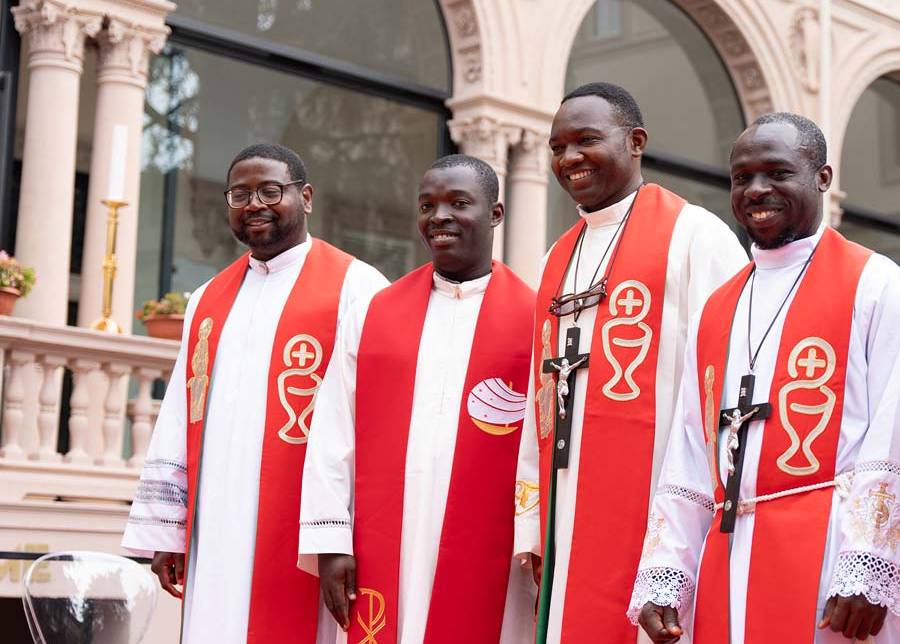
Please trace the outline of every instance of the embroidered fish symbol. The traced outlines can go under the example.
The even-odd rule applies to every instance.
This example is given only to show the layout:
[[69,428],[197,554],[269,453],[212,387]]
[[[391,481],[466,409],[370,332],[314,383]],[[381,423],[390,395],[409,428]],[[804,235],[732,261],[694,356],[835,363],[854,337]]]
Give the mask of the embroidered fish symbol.
[[467,411],[473,423],[479,428],[489,434],[496,435],[504,435],[516,431],[519,427],[518,423],[524,418],[526,406],[526,396],[513,390],[509,385],[499,378],[491,378],[479,382],[470,392],[467,398]]

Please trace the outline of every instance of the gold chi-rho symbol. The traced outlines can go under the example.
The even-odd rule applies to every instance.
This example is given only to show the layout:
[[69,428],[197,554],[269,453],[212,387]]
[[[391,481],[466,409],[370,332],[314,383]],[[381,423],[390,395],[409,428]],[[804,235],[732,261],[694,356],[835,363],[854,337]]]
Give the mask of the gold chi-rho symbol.
[[[385,601],[383,595],[375,590],[367,588],[359,588],[359,592],[361,599],[357,615],[357,620],[364,633],[364,638],[359,641],[359,644],[378,644],[375,636],[386,626],[385,605]],[[368,611],[368,616],[364,619],[362,614],[364,605],[367,605]]]

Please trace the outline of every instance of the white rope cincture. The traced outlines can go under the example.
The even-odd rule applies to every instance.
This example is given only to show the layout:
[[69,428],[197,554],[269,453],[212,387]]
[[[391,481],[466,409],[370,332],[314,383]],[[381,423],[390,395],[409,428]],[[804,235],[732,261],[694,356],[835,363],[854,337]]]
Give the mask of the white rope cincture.
[[[739,501],[737,513],[739,516],[754,512],[756,504],[774,500],[785,497],[826,488],[834,487],[838,494],[839,498],[844,499],[848,498],[852,484],[854,472],[848,471],[835,476],[834,480],[793,488],[755,497],[745,500]],[[724,507],[724,503],[716,503],[715,510],[720,510]]]

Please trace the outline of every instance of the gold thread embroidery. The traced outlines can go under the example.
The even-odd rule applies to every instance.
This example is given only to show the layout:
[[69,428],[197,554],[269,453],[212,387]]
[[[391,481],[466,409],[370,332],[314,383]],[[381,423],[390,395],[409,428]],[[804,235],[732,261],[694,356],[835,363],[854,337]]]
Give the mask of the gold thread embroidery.
[[664,517],[660,517],[652,510],[648,518],[647,530],[645,536],[642,550],[641,559],[643,561],[652,557],[662,541],[663,532],[665,528],[666,521]]
[[[614,374],[602,388],[603,394],[613,401],[627,401],[639,398],[641,391],[633,378],[633,373],[644,361],[650,348],[653,331],[643,320],[649,312],[651,304],[651,294],[647,286],[636,280],[627,280],[622,282],[612,291],[609,301],[609,310],[613,317],[604,324],[601,330],[602,346],[607,359],[614,370]],[[639,353],[624,370],[613,354],[611,344],[621,347],[632,348],[639,347]],[[617,326],[637,326],[643,333],[641,337],[636,339],[613,338],[610,342],[610,331]],[[629,388],[628,393],[619,393],[612,390],[624,379]],[[625,308],[625,316],[618,317],[618,306]],[[624,291],[624,299],[618,297]],[[634,308],[638,308],[637,314],[633,314]]]
[[[551,373],[540,373],[540,386],[537,392],[539,437],[543,439],[550,435],[553,428],[554,416],[554,407],[556,395],[556,386]],[[551,323],[548,318],[543,324],[541,332],[542,349],[541,358],[539,365],[543,365],[544,361],[553,358],[550,345],[551,341]]]
[[511,381],[507,383],[500,378],[495,377],[482,380],[471,389],[467,397],[467,411],[473,424],[486,433],[495,436],[503,436],[514,432],[519,429],[527,407],[526,396],[513,390]]
[[215,323],[211,317],[207,317],[201,321],[198,330],[198,339],[191,358],[191,365],[192,377],[188,379],[187,384],[189,391],[190,409],[189,422],[194,423],[202,420],[205,412],[205,403],[209,381],[208,369],[209,355],[209,344],[208,339]]
[[515,493],[516,501],[516,516],[520,516],[532,510],[538,506],[539,502],[539,487],[537,484],[523,480],[517,480]]
[[[836,355],[831,345],[822,338],[808,337],[797,343],[790,353],[788,360],[788,372],[792,380],[785,384],[779,392],[779,414],[782,425],[789,438],[791,443],[787,450],[777,458],[777,466],[787,474],[795,476],[811,475],[819,470],[820,462],[812,450],[812,444],[825,430],[831,417],[836,400],[834,392],[825,384],[833,373],[836,366]],[[817,405],[809,405],[794,403],[788,405],[787,398],[791,392],[800,389],[818,389],[826,398],[825,402]],[[808,416],[821,416],[816,425],[802,441],[799,436],[790,419],[789,411]],[[788,461],[801,449],[809,464],[801,467],[789,465]],[[801,368],[805,371],[805,378],[797,379]],[[824,369],[819,377],[814,377],[817,369]],[[818,350],[823,351],[824,359],[819,357]]]
[[364,632],[365,636],[358,644],[378,644],[375,636],[386,626],[385,607],[385,601],[382,594],[372,589],[366,588],[359,588],[359,594],[363,597],[368,597],[368,620],[364,621],[362,615],[362,602],[360,602],[357,614],[357,620]]
[[[278,431],[278,437],[289,444],[302,444],[307,442],[310,430],[308,420],[314,409],[317,393],[322,380],[314,371],[319,367],[322,361],[323,352],[320,342],[313,336],[306,334],[299,334],[292,337],[285,345],[282,358],[285,368],[279,375],[277,381],[278,395],[282,406],[287,413],[288,420]],[[292,377],[309,376],[314,383],[312,387],[302,388],[287,385],[286,380]],[[298,415],[288,398],[288,394],[309,398],[309,402],[302,409]],[[291,430],[296,426],[300,429],[301,435],[297,436],[290,435]]]
[[704,377],[705,415],[705,426],[707,457],[711,479],[712,489],[715,490],[718,484],[719,478],[717,470],[717,462],[718,414],[716,408],[714,391],[715,379],[715,367],[711,364],[706,366]]
[[868,545],[878,548],[889,547],[893,553],[900,544],[900,526],[893,516],[897,498],[896,494],[888,492],[888,483],[882,482],[868,489],[867,495],[857,497],[852,503],[849,514],[849,531],[854,539],[863,541]]

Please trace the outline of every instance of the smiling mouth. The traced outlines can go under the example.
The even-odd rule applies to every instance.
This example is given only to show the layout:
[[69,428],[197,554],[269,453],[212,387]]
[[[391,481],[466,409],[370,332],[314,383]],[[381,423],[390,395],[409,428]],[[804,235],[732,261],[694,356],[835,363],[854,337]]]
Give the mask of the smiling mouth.
[[574,182],[596,173],[596,169],[588,169],[586,170],[582,170],[574,173],[568,174],[566,176],[568,180]]
[[767,210],[748,213],[750,217],[754,222],[759,223],[767,221],[771,219],[780,213],[780,209],[771,209]]
[[438,231],[430,233],[429,238],[434,242],[447,242],[455,239],[460,236],[458,234],[446,231]]
[[253,218],[248,218],[243,222],[245,227],[256,228],[264,226],[273,222],[274,220],[271,218],[266,218],[257,217]]

